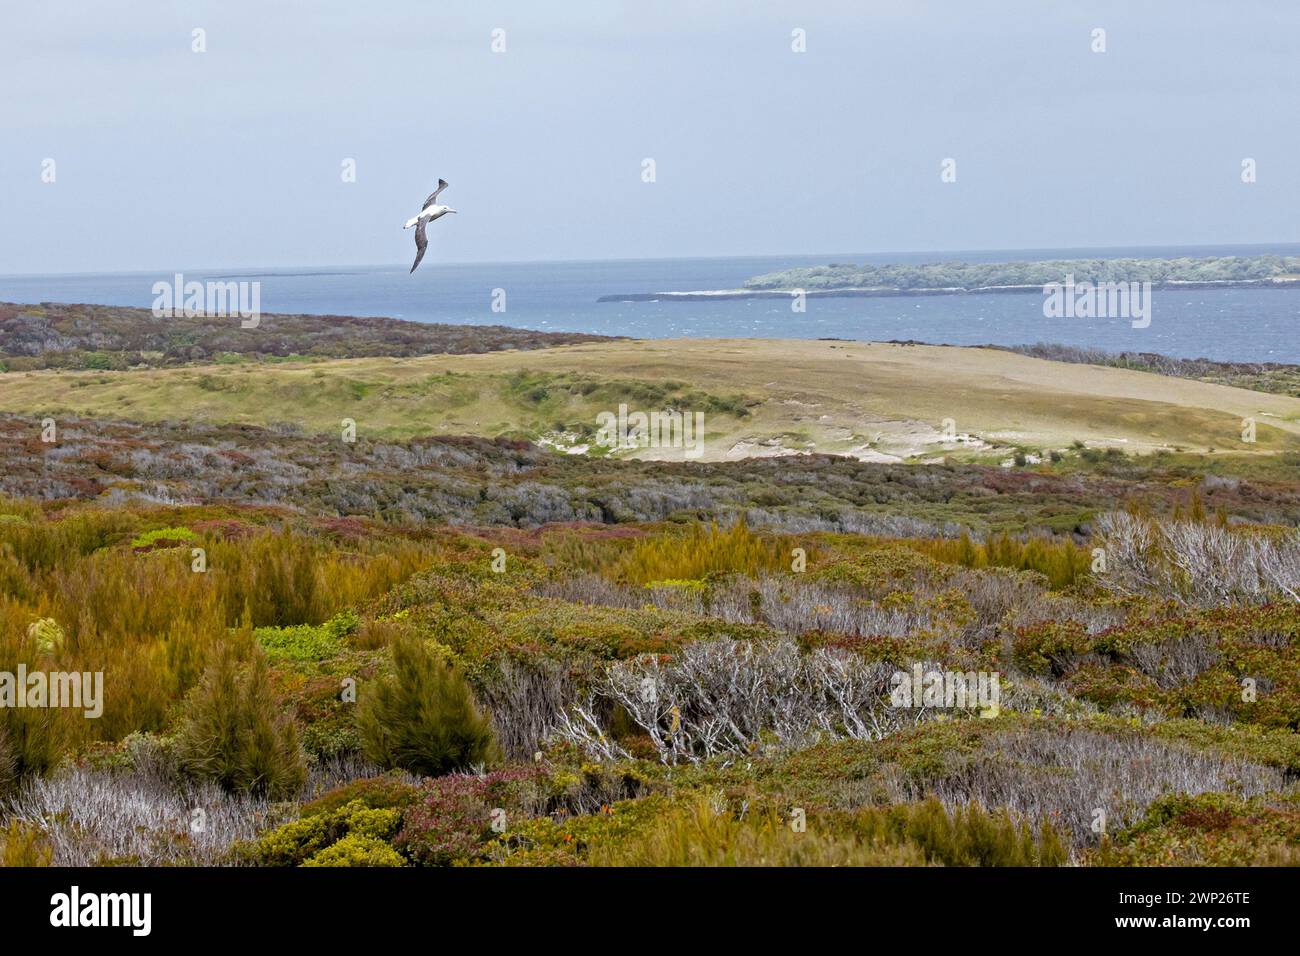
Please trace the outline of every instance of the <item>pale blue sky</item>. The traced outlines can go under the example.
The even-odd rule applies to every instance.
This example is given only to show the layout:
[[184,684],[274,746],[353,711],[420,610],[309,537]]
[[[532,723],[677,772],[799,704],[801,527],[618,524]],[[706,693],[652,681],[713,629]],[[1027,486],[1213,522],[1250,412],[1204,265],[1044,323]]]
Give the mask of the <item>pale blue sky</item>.
[[[1300,3],[1233,0],[782,2],[341,2],[63,2],[7,4],[0,18],[0,273],[408,263],[413,243],[400,228],[441,175],[453,183],[443,199],[462,212],[430,227],[430,256],[443,262],[1300,241]],[[1257,159],[1258,183],[1240,182],[1242,158]],[[1090,52],[1090,31],[1106,28],[1108,52]],[[940,182],[940,161],[957,159],[957,183]],[[194,27],[207,29],[207,53],[190,52]],[[340,163],[357,160],[358,183],[340,182]],[[644,157],[657,160],[657,183],[640,181]],[[505,28],[507,53],[491,52],[491,31]],[[57,161],[57,183],[41,183],[41,162]],[[790,52],[794,28],[806,30],[807,53]]]

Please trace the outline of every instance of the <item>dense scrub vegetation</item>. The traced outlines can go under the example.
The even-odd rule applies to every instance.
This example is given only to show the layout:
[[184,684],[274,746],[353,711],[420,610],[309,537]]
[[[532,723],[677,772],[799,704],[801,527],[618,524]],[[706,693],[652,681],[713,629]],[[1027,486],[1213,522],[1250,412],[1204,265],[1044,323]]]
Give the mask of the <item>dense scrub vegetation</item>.
[[[1188,475],[1177,462],[1073,461],[1026,470],[876,466],[829,460],[688,467],[692,499],[676,510],[643,503],[651,474],[636,463],[573,460],[506,443],[443,440],[331,450],[305,438],[232,428],[185,435],[106,424],[43,451],[42,475],[72,482],[90,452],[102,484],[69,497],[0,497],[0,670],[103,672],[103,711],[0,707],[0,855],[7,863],[172,863],[295,866],[590,865],[1015,865],[1294,862],[1300,740],[1300,562],[1293,560],[1299,507],[1294,479]],[[355,511],[332,499],[330,468],[385,460],[422,461],[429,476],[471,504],[433,524],[412,515],[422,476],[407,472],[403,507]],[[477,503],[513,482],[547,480],[575,501],[605,483],[634,505],[547,523],[526,508],[467,525]],[[1000,700],[912,703],[895,698],[896,675],[917,669],[999,676]],[[125,461],[189,483],[187,495],[126,493]],[[199,488],[224,453],[244,454],[238,477]],[[293,467],[314,477],[271,485],[271,469]],[[1254,573],[1225,576],[1221,561]]]
[[[281,866],[612,865],[1122,865],[1295,863],[1300,734],[1300,462],[1294,455],[1162,454],[1139,458],[1077,444],[1038,463],[894,465],[817,455],[680,465],[561,454],[518,440],[431,436],[403,441],[314,435],[299,428],[90,420],[0,416],[0,673],[103,674],[102,709],[0,706],[0,860],[7,864],[215,864]],[[545,414],[570,397],[638,392],[647,403],[689,399],[732,417],[749,414],[743,399],[704,395],[679,382],[610,382],[518,369],[501,388]],[[898,696],[900,675],[968,675],[997,698]],[[347,348],[461,348],[459,339],[393,340],[382,320]],[[1273,372],[1188,364],[1174,374],[1281,381]],[[192,361],[181,346],[148,362]]]
[[44,443],[42,419],[0,414],[0,494],[54,502],[66,499],[179,505],[211,501],[280,507],[346,521],[358,515],[398,524],[423,521],[532,528],[552,522],[590,521],[604,523],[746,517],[750,525],[908,537],[958,537],[965,528],[975,534],[1045,532],[1088,540],[1092,515],[1136,498],[1158,514],[1170,514],[1199,486],[1209,507],[1252,522],[1294,525],[1300,505],[1300,457],[1288,453],[1245,460],[1174,453],[1137,458],[1113,449],[1078,448],[1031,468],[1005,468],[953,463],[917,467],[815,455],[716,463],[676,463],[597,459],[549,452],[523,441],[440,436],[394,441],[312,435],[290,424],[271,428],[174,422],[148,423],[59,418],[57,441]]
[[608,339],[590,334],[537,332],[501,326],[419,323],[384,317],[262,314],[255,329],[242,329],[239,317],[177,316],[158,319],[146,308],[54,303],[27,305],[0,303],[0,372],[52,368],[105,370],[248,361],[476,353],[509,349],[532,349]]
[[1213,283],[1255,281],[1300,277],[1300,257],[1265,255],[1197,258],[1055,260],[994,263],[969,263],[951,262],[922,264],[858,265],[836,264],[764,274],[745,281],[746,289],[796,289],[875,288],[904,290],[949,289],[980,290],[992,287],[1019,286],[1041,287],[1050,282],[1062,283],[1071,274],[1076,282],[1206,282]]

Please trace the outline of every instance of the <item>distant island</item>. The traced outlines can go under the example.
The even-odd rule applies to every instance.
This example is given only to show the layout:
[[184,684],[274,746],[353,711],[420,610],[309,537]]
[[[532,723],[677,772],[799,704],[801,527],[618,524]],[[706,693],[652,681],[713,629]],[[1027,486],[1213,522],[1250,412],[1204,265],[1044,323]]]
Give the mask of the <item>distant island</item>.
[[1046,284],[1063,282],[1070,275],[1075,283],[1150,282],[1153,288],[1210,288],[1237,287],[1300,288],[1300,257],[1258,256],[1158,259],[1089,259],[974,263],[952,262],[948,263],[871,265],[833,264],[763,274],[747,280],[742,288],[734,289],[618,294],[601,296],[597,301],[679,301],[787,297],[802,290],[808,297],[853,297],[943,295],[1040,292]]

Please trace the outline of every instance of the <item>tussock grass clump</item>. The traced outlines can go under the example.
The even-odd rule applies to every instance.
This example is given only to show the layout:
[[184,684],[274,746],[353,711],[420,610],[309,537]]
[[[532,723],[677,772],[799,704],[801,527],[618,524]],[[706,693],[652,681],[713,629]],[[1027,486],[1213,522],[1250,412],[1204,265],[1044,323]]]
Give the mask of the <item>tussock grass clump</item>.
[[438,647],[413,636],[401,636],[392,645],[393,671],[363,690],[358,705],[357,723],[366,755],[385,769],[400,768],[422,775],[435,776],[483,763],[495,756],[496,749],[490,720],[479,712],[468,683],[445,653]]
[[9,742],[8,732],[6,728],[0,726],[0,799],[7,797],[18,780],[18,763]]
[[664,814],[646,828],[623,841],[592,846],[588,859],[595,866],[1056,866],[1064,864],[1068,855],[1057,833],[1046,823],[1036,835],[1024,821],[1018,821],[1005,811],[988,812],[976,804],[949,812],[936,800],[885,808],[866,808],[855,813],[807,820],[806,829],[796,830],[790,819],[770,807],[742,817],[718,809],[708,797],[699,797]]
[[1054,590],[1085,582],[1089,578],[1092,558],[1089,550],[1067,539],[1057,540],[1037,536],[1024,540],[1006,534],[996,534],[981,542],[974,541],[966,532],[956,539],[909,540],[909,546],[940,561],[972,568],[1000,567],[1038,572],[1045,576]]
[[273,799],[296,796],[306,779],[306,763],[295,722],[278,707],[265,657],[256,653],[248,664],[241,664],[228,647],[218,655],[186,702],[177,741],[181,765],[193,775],[215,781],[228,791],[264,794]]
[[778,540],[757,535],[750,530],[743,520],[724,530],[715,523],[694,523],[684,535],[662,535],[640,541],[613,570],[614,576],[632,583],[645,585],[653,582],[699,580],[711,574],[739,573],[749,575],[788,567],[788,558]]
[[[29,776],[45,773],[59,761],[77,726],[93,722],[80,719],[80,713],[67,708],[49,708],[5,706],[0,708],[0,796]],[[17,602],[0,597],[0,671],[15,675],[22,664],[30,671],[40,670],[52,659],[48,651],[56,650],[60,642],[53,640],[45,621],[36,619]],[[41,638],[51,638],[48,644]]]

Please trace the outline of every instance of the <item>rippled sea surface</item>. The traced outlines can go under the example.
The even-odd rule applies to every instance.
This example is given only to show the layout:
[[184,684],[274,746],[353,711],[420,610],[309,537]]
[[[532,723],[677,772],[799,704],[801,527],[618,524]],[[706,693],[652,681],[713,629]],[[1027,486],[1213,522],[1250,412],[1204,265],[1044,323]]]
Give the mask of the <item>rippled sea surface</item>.
[[[789,256],[541,263],[445,264],[427,260],[413,276],[405,264],[348,268],[185,271],[185,280],[238,279],[261,282],[261,312],[389,316],[423,322],[506,325],[543,330],[579,331],[647,338],[680,337],[842,338],[860,340],[908,339],[933,343],[1018,345],[1042,342],[1225,360],[1300,362],[1300,290],[1240,289],[1154,291],[1151,326],[1135,330],[1127,319],[1045,319],[1040,294],[1011,294],[883,298],[809,299],[806,313],[793,313],[788,302],[770,299],[675,302],[597,303],[600,295],[735,288],[753,275],[805,265],[870,262],[1004,261],[1030,259],[1278,254],[1299,255],[1300,246],[1011,251],[970,253]],[[154,282],[172,280],[172,273],[146,273],[40,276],[0,276],[0,302],[78,302],[149,307]],[[505,311],[493,311],[493,303],[504,299]]]

